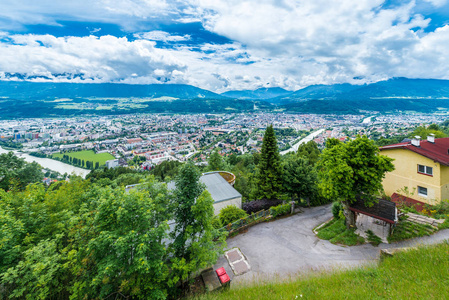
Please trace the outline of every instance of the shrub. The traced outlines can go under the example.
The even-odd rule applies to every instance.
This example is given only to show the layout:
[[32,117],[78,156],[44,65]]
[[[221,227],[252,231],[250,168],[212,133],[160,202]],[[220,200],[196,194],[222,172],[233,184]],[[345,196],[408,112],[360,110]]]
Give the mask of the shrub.
[[262,199],[260,200],[254,200],[243,204],[243,210],[244,210],[249,214],[258,212],[262,210],[266,210],[274,206],[278,205],[283,202],[280,200],[274,200]]
[[212,221],[211,223],[212,225],[215,229],[219,229],[223,227],[223,225],[219,217],[217,216],[215,216]]
[[275,217],[287,214],[291,211],[291,204],[287,203],[289,204],[281,204],[277,206],[273,207],[271,207],[270,211],[272,216],[275,218]]
[[340,217],[340,211],[342,211],[342,204],[339,202],[337,201],[333,203],[332,206],[331,211],[332,209],[332,213],[335,219],[339,219]]
[[377,246],[382,242],[381,238],[374,234],[371,230],[367,230],[366,232],[367,236],[367,239],[372,245]]
[[242,218],[244,218],[248,216],[246,212],[244,210],[237,207],[233,205],[229,205],[221,210],[219,214],[219,217],[222,224],[227,224],[232,223]]

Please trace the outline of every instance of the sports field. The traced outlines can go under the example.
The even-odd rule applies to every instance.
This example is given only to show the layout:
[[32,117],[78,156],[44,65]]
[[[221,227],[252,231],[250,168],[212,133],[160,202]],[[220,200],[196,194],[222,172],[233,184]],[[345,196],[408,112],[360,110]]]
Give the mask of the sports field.
[[97,154],[92,150],[84,150],[82,151],[72,152],[68,153],[60,154],[62,153],[54,154],[52,155],[55,157],[62,158],[64,154],[69,156],[73,158],[75,158],[86,161],[91,161],[95,164],[98,161],[100,166],[105,164],[106,161],[110,160],[115,159],[115,157],[108,153],[103,153]]

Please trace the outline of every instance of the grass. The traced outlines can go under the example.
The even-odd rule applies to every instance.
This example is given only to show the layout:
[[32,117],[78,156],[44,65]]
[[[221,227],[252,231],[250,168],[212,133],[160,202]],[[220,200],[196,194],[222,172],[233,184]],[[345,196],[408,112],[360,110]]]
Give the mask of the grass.
[[422,224],[414,223],[404,219],[399,221],[394,229],[393,233],[387,239],[390,243],[408,239],[430,235],[437,231],[438,229],[431,226],[427,224],[426,225]]
[[207,294],[194,298],[200,300],[214,299],[212,300],[255,299],[374,299],[449,299],[449,280],[447,274],[449,267],[449,244],[447,241],[438,245],[424,246],[417,249],[398,253],[391,257],[387,257],[377,266],[370,266],[347,270],[324,271],[320,273],[299,276],[289,281],[273,280],[260,283],[256,282],[239,285],[223,292]]
[[62,158],[64,154],[69,156],[75,158],[87,161],[93,161],[93,163],[99,162],[99,165],[104,165],[106,161],[110,160],[115,159],[115,157],[108,153],[103,153],[97,154],[92,150],[85,150],[81,151],[73,152],[61,154],[59,153],[57,154],[53,154],[54,157],[58,157],[62,159]]
[[351,246],[361,244],[365,242],[364,238],[359,236],[351,229],[347,230],[343,220],[341,219],[333,219],[328,223],[324,226],[317,230],[317,236],[322,239],[327,240],[334,244],[341,244]]

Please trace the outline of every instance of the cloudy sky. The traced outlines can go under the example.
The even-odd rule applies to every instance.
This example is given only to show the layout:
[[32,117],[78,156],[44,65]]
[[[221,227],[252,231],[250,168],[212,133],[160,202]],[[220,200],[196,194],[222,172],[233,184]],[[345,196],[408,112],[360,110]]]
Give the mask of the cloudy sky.
[[293,91],[312,84],[353,83],[371,82],[396,77],[449,79],[449,0],[398,0],[207,0],[0,0],[0,80],[23,78],[31,80],[144,83],[185,83],[218,92],[239,89],[254,89],[262,87],[282,87]]

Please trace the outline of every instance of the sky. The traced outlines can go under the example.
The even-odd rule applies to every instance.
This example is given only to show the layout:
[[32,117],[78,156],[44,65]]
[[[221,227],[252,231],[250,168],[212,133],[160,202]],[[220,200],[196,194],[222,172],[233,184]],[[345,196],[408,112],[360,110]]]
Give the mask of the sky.
[[21,79],[37,81],[110,82],[140,84],[166,83],[189,84],[216,92],[274,87],[296,90],[310,85],[343,83],[362,84],[397,77],[449,79],[449,0],[383,1],[379,0],[117,0],[0,0],[0,80],[16,80]]

